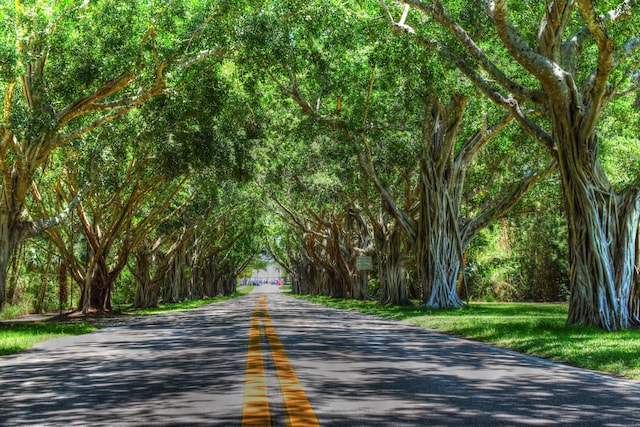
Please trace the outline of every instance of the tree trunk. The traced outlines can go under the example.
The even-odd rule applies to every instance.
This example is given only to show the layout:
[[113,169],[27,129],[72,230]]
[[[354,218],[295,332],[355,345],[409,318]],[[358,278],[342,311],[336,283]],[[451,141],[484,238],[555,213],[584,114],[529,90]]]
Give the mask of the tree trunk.
[[307,260],[306,261],[301,272],[300,285],[301,294],[306,295],[329,295],[328,291],[325,287],[325,283],[323,271],[314,263]]
[[228,277],[221,280],[222,296],[226,296],[231,295],[236,292],[236,279],[232,277]]
[[105,259],[101,256],[91,257],[92,263],[87,272],[88,282],[85,286],[89,287],[82,294],[79,305],[84,313],[91,309],[95,309],[101,311],[111,311],[111,297],[113,285],[122,268],[110,271]]
[[590,325],[609,330],[628,328],[631,322],[630,309],[634,304],[631,300],[637,245],[638,228],[640,217],[640,195],[637,189],[630,189],[620,194],[615,193],[606,178],[598,159],[596,135],[591,133],[586,141],[579,139],[580,130],[556,119],[556,129],[560,129],[558,153],[569,231],[570,263],[570,303],[567,323],[571,325]]
[[467,300],[468,303],[469,298],[469,294],[468,289],[466,285],[465,271],[468,259],[468,253],[469,249],[467,245],[464,251],[462,258],[462,262],[459,273],[456,286],[457,288],[458,295]]
[[210,260],[206,266],[201,269],[202,279],[205,285],[206,289],[206,295],[212,297],[218,296],[220,295],[217,278],[217,269],[214,260]]
[[421,211],[418,221],[418,238],[416,242],[416,252],[418,279],[423,287],[423,303],[434,308],[456,308],[464,305],[458,295],[456,286],[462,260],[460,250],[462,243],[459,236],[456,232],[458,212],[452,211],[449,190],[446,182],[432,179],[433,174],[427,173],[422,176],[422,184]]
[[4,212],[0,212],[0,308],[2,308],[5,298],[7,279],[9,272],[9,265],[16,250],[24,239],[25,234],[21,222],[12,221],[11,215]]
[[136,276],[136,290],[134,300],[134,307],[143,309],[148,308],[157,307],[159,295],[159,281],[152,279],[151,264],[152,260],[151,255],[148,251],[140,250],[135,253],[136,267],[135,278]]
[[5,291],[8,268],[11,256],[13,252],[13,248],[11,244],[12,239],[9,233],[7,233],[5,228],[1,224],[2,229],[0,232],[0,309],[4,302]]
[[291,278],[292,293],[301,295],[303,294],[302,290],[301,277],[303,276],[302,272],[304,269],[303,261],[298,257],[292,257],[290,253],[289,257],[292,269]]
[[402,251],[401,247],[402,239],[401,233],[397,227],[393,227],[387,234],[381,231],[376,233],[376,241],[379,248],[377,252],[380,281],[380,302],[384,304],[401,305],[411,305],[408,295],[406,279],[402,261]]
[[636,258],[635,262],[634,279],[633,279],[629,310],[630,312],[631,322],[636,325],[640,325],[640,226],[637,231],[636,240]]
[[166,302],[180,302],[186,300],[188,297],[188,289],[182,273],[186,260],[186,254],[184,248],[181,248],[172,255],[163,283],[163,300]]

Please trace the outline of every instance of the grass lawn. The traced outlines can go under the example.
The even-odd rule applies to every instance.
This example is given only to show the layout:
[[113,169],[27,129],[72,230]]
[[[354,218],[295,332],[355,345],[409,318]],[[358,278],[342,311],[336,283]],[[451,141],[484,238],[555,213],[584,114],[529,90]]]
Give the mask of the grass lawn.
[[78,335],[94,331],[97,327],[88,323],[68,324],[47,323],[46,321],[20,321],[18,322],[6,322],[0,323],[0,356],[11,354],[24,350],[31,347],[36,343],[54,338],[70,335]]
[[[39,342],[58,337],[69,335],[78,335],[94,331],[100,327],[92,324],[80,322],[71,324],[61,323],[54,323],[41,320],[42,321],[18,321],[0,322],[0,356],[11,354],[28,349]],[[251,292],[253,287],[240,288],[234,295],[188,301],[180,303],[159,304],[158,308],[139,310],[127,310],[122,307],[117,307],[126,314],[137,315],[151,315],[191,309],[212,303],[236,297]]]
[[[403,307],[385,306],[374,302],[291,295],[299,298],[313,301],[335,308],[353,310],[391,319],[404,321],[418,326],[436,329],[452,334],[492,343],[505,348],[560,361],[633,379],[640,379],[640,330],[634,329],[624,331],[608,332],[595,328],[567,327],[565,323],[568,306],[561,304],[503,303],[472,303],[469,307],[451,310],[436,310],[419,306]],[[38,342],[66,335],[77,335],[93,331],[99,327],[88,323],[63,324],[40,321],[35,322],[26,321],[22,322],[0,322],[0,355],[11,354],[29,348]],[[158,308],[145,310],[125,310],[126,314],[149,315],[189,309],[235,297],[251,292],[254,287],[244,287],[232,296],[212,298],[181,303],[161,304]]]
[[386,318],[405,321],[418,326],[440,330],[452,334],[495,344],[502,347],[591,369],[606,372],[633,379],[640,379],[640,330],[634,329],[624,331],[606,332],[596,328],[576,327],[566,327],[567,306],[562,304],[510,303],[471,303],[469,307],[450,310],[437,310],[419,306],[405,307],[384,306],[375,302],[335,299],[327,297],[294,296],[313,301],[336,308],[354,310]]

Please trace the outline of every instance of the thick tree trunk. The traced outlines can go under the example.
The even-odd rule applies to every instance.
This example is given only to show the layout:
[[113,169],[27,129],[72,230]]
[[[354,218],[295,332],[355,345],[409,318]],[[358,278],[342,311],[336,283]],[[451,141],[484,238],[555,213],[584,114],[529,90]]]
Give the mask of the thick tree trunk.
[[173,254],[169,263],[169,267],[167,272],[165,275],[163,290],[163,300],[167,302],[180,302],[188,299],[189,295],[187,282],[183,276],[183,267],[186,262],[186,254],[184,249],[180,249]]
[[0,308],[2,308],[4,301],[5,290],[7,278],[8,271],[8,267],[13,250],[10,243],[11,237],[6,235],[4,232],[0,232]]
[[188,266],[183,267],[183,275],[190,277],[184,277],[188,282],[189,291],[190,299],[201,299],[210,296],[207,292],[206,279],[206,275],[203,269],[197,267],[193,267],[186,265]]
[[401,250],[402,237],[400,232],[396,226],[389,231],[388,235],[381,232],[376,234],[383,234],[375,237],[379,247],[378,251],[378,268],[380,279],[380,302],[384,304],[401,305],[411,305],[408,294],[405,272],[402,261],[402,248]]
[[302,288],[302,279],[304,267],[303,261],[299,258],[295,258],[289,255],[290,263],[292,268],[291,275],[291,280],[292,292],[295,294],[303,295]]
[[95,309],[99,311],[112,311],[111,300],[112,291],[115,281],[122,269],[121,267],[110,270],[104,257],[99,256],[92,259],[92,265],[88,268],[87,276],[89,279],[87,284],[88,288],[83,293],[79,305],[83,312],[87,312],[90,309]]
[[[618,94],[617,77],[611,78],[614,72],[626,74],[637,45],[633,39],[625,43],[623,32],[614,38],[608,27],[613,29],[616,20],[636,14],[637,6],[625,1],[627,7],[611,10],[605,20],[597,13],[594,1],[578,0],[574,2],[550,2],[540,28],[536,49],[532,49],[510,23],[507,1],[492,2],[489,8],[501,39],[516,60],[541,82],[553,132],[552,138],[544,134],[516,109],[521,124],[556,154],[559,165],[569,230],[568,237],[570,252],[570,300],[568,324],[587,325],[613,330],[629,327],[631,320],[630,311],[633,275],[637,247],[636,243],[640,200],[639,190],[632,187],[617,195],[609,184],[598,158],[597,124],[605,107]],[[581,60],[588,46],[597,48],[597,63]],[[567,29],[574,27],[573,16],[582,18],[575,28],[587,28],[566,39]],[[588,52],[589,58],[596,59],[595,52]],[[518,106],[518,102],[507,102],[510,107]]]
[[301,271],[300,284],[300,290],[302,295],[329,295],[328,290],[326,287],[326,282],[324,272],[314,263],[307,261],[306,260]]
[[134,300],[134,307],[143,309],[148,308],[157,307],[159,295],[159,280],[153,280],[151,269],[152,255],[146,251],[141,250],[135,253],[136,267],[135,275],[136,279],[136,290]]
[[212,297],[219,296],[220,294],[218,279],[217,269],[214,261],[210,261],[208,265],[201,270],[202,279],[205,285],[206,289],[206,295]]
[[[458,134],[467,99],[453,94],[447,107],[435,101],[427,105],[422,133],[422,151],[418,159],[419,163],[418,183],[420,212],[415,216],[407,208],[401,209],[377,175],[370,155],[360,157],[360,162],[385,201],[385,206],[403,228],[415,257],[415,279],[422,292],[422,303],[437,308],[454,308],[464,306],[458,295],[456,285],[461,266],[464,246],[460,226],[461,191],[464,186],[466,173],[473,158],[492,137],[509,122],[505,119],[490,130],[479,131],[464,142],[459,153],[455,153]],[[497,216],[502,211],[494,211]],[[365,152],[370,153],[370,147]]]
[[221,284],[222,296],[226,296],[231,295],[236,292],[236,279],[232,277],[228,277],[221,280]]
[[455,231],[452,221],[457,221],[457,216],[453,217],[449,214],[449,209],[441,204],[426,205],[421,214],[426,215],[420,218],[418,238],[416,245],[417,277],[423,288],[423,303],[434,308],[457,308],[464,305],[457,292],[457,281],[461,265],[461,255],[459,249],[462,245]]
[[343,276],[334,272],[326,272],[327,279],[330,289],[329,296],[335,298],[339,298],[343,299],[348,298],[353,298],[353,294],[351,291],[355,288],[354,284],[350,281],[346,281]]
[[635,264],[634,277],[632,287],[630,302],[629,306],[630,306],[629,310],[632,323],[636,325],[640,325],[640,226],[637,231],[636,242],[636,257]]
[[579,129],[559,135],[572,139],[560,140],[558,154],[569,228],[570,268],[570,301],[567,324],[596,326],[608,330],[615,330],[629,327],[631,322],[630,308],[633,304],[631,296],[635,265],[640,214],[640,195],[637,189],[630,189],[617,195],[608,183],[597,157],[597,143],[595,133],[589,136],[590,140],[582,141],[578,139]]
[[571,291],[568,324],[588,325],[595,326],[608,330],[615,330],[629,327],[631,322],[631,314],[629,310],[635,303],[631,300],[636,256],[635,253],[640,203],[637,195],[617,195],[612,192],[606,192],[588,182],[583,188],[574,188],[575,192],[567,197],[567,215],[570,226],[569,237],[570,249],[570,287]]
[[[18,215],[14,212],[10,214],[4,206],[0,205],[0,309],[5,301],[6,285],[11,261],[15,252],[27,234],[27,224],[15,219]],[[5,189],[5,193],[13,191]]]
[[462,243],[458,225],[460,210],[460,193],[463,185],[466,169],[458,165],[454,160],[454,143],[465,103],[454,97],[451,104],[456,106],[456,114],[449,118],[440,104],[434,103],[431,111],[430,126],[425,126],[424,137],[424,153],[420,161],[420,213],[417,219],[417,230],[415,244],[418,279],[423,287],[423,303],[434,308],[455,308],[464,306],[458,294],[456,285],[462,262]]

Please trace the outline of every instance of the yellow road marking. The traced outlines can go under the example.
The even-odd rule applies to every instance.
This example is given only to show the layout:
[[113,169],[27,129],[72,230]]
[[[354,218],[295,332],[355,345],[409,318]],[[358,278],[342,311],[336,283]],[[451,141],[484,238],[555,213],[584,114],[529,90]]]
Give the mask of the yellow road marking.
[[260,342],[260,319],[261,315],[277,375],[283,397],[285,409],[289,418],[289,426],[294,427],[314,427],[320,425],[309,401],[302,387],[291,363],[270,319],[266,305],[266,293],[259,300],[252,315],[250,327],[248,356],[246,369],[245,394],[242,422],[242,426],[270,426],[271,420],[269,409],[264,366]]
[[263,301],[263,321],[265,328],[265,332],[268,339],[285,406],[291,426],[312,427],[320,425],[309,401],[306,395],[282,344],[277,335],[267,311],[266,306],[266,301]]
[[251,318],[249,334],[248,354],[247,358],[242,423],[242,427],[255,426],[270,426],[271,424],[263,359],[261,347],[260,326],[261,302],[267,298],[265,293],[254,310]]

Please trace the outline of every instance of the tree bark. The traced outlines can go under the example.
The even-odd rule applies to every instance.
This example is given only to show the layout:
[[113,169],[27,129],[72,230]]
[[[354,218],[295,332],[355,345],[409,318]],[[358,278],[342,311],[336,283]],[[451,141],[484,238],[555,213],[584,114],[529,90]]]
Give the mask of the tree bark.
[[[540,81],[548,99],[544,105],[550,117],[555,154],[558,160],[569,230],[568,237],[570,252],[570,299],[568,324],[596,326],[610,331],[628,327],[631,321],[629,309],[634,303],[630,300],[637,246],[637,232],[640,208],[639,189],[631,187],[616,195],[607,179],[598,157],[597,123],[605,106],[615,97],[615,90],[611,90],[610,78],[614,69],[637,48],[637,42],[618,48],[607,27],[607,23],[632,15],[631,10],[639,6],[629,3],[626,12],[621,9],[602,15],[597,14],[593,0],[553,3],[547,13],[539,36],[540,44],[535,52],[509,21],[506,1],[502,0],[493,4],[492,13],[500,38],[517,61]],[[580,71],[589,76],[580,88],[577,83],[580,54],[585,36],[589,36],[597,48],[596,67]],[[579,16],[572,11],[575,5],[586,28],[573,35],[574,43],[568,43],[561,48],[561,37],[572,16]]]
[[[30,235],[33,223],[20,220],[15,213],[8,212],[0,204],[0,308],[3,306],[9,269],[12,258],[22,242]],[[24,197],[19,196],[24,202]]]
[[186,252],[184,248],[181,248],[172,254],[168,265],[169,267],[165,275],[162,288],[163,290],[163,301],[168,302],[180,302],[186,300],[188,296],[188,291],[182,273],[183,269],[182,268],[186,262]]
[[382,230],[377,233],[376,240],[377,255],[378,261],[378,269],[380,281],[380,292],[379,299],[382,304],[402,305],[410,305],[404,266],[402,261],[403,255],[401,247],[402,240],[402,236],[398,227],[393,226],[386,233]]
[[143,309],[157,307],[159,295],[159,280],[154,280],[151,269],[152,263],[154,258],[149,251],[141,248],[135,252],[135,265],[136,289],[134,299],[134,307]]
[[635,256],[636,256],[634,273],[629,308],[631,322],[636,325],[640,325],[640,228],[639,226],[636,236],[636,251]]
[[[637,250],[638,229],[640,218],[640,192],[632,187],[616,195],[607,180],[597,157],[597,143],[595,134],[591,134],[587,141],[579,140],[579,129],[566,123],[558,123],[555,129],[567,129],[558,135],[563,137],[558,148],[558,153],[569,231],[570,263],[570,299],[568,324],[597,326],[607,330],[627,329],[632,322],[631,310],[637,303],[631,299]],[[587,148],[589,152],[584,152],[581,147]]]
[[[535,46],[530,46],[530,38],[524,37],[510,19],[507,0],[486,1],[485,5],[503,45],[517,63],[541,84],[542,91],[531,90],[508,77],[445,10],[440,0],[427,3],[410,0],[402,0],[406,4],[431,16],[452,34],[473,60],[464,58],[416,33],[412,28],[395,24],[388,7],[380,0],[394,30],[411,36],[419,43],[438,52],[442,58],[451,61],[495,103],[510,111],[525,130],[540,141],[558,160],[569,231],[571,293],[568,324],[589,325],[611,330],[628,327],[636,315],[638,303],[632,285],[636,260],[640,203],[640,190],[633,186],[617,194],[609,183],[598,158],[597,124],[605,106],[617,96],[617,92],[635,66],[633,62],[640,47],[640,38],[634,33],[626,42],[611,34],[621,19],[637,19],[640,6],[637,2],[623,1],[615,8],[605,13],[598,12],[594,0],[561,0],[546,3]],[[533,122],[521,107],[523,101],[530,101],[543,109],[549,119],[551,132]],[[478,66],[489,75],[489,80],[476,72]],[[567,29],[576,29],[575,34],[567,34]],[[619,35],[624,38],[624,28]]]
[[459,211],[451,206],[450,197],[456,197],[447,186],[446,182],[438,180],[433,180],[433,173],[423,173],[422,183],[421,210],[420,217],[418,221],[418,239],[415,243],[416,251],[418,278],[423,287],[424,303],[432,308],[456,308],[464,305],[457,292],[457,281],[463,257],[461,236],[456,232],[459,215]]

